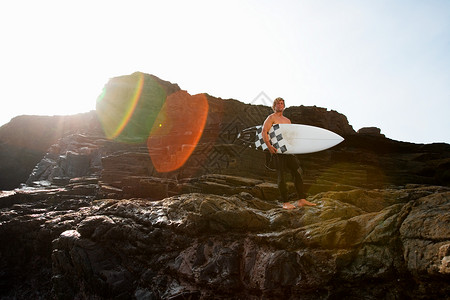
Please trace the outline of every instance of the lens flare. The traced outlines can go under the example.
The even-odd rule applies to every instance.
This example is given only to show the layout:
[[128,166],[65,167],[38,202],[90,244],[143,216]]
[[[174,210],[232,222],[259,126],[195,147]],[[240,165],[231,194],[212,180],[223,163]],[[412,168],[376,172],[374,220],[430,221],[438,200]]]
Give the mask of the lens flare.
[[194,150],[198,142],[202,135],[208,114],[208,102],[204,94],[200,94],[192,96],[185,91],[179,91],[168,96],[159,114],[156,119],[150,135],[147,141],[147,145],[151,159],[156,170],[162,173],[176,170],[183,166]]
[[156,118],[166,98],[166,92],[153,77],[147,76],[142,73],[135,73],[129,76],[125,76],[111,79],[97,100],[96,110],[107,138],[125,142],[141,143],[146,141]]
[[116,129],[112,134],[111,138],[116,138],[122,132],[125,127],[129,122],[133,113],[135,110],[138,102],[141,96],[142,91],[144,84],[144,78],[142,74],[140,74],[136,87],[134,91],[133,95],[127,105],[128,106],[125,111],[122,120],[119,124]]

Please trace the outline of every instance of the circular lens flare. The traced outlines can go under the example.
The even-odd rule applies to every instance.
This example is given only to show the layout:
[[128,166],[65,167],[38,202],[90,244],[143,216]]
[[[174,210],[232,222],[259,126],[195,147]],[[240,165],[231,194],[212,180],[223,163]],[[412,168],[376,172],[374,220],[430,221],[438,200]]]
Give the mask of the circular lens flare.
[[179,91],[168,96],[161,110],[156,119],[150,135],[147,141],[147,147],[155,169],[159,172],[168,172],[176,170],[183,166],[190,156],[201,138],[208,114],[208,102],[204,94],[200,94],[192,96],[185,91]]
[[96,110],[107,138],[125,142],[130,142],[141,143],[146,141],[156,118],[166,98],[166,92],[152,77],[146,76],[142,73],[135,73],[129,76],[114,78],[110,80],[97,100]]
[[143,86],[144,84],[144,78],[141,74],[136,85],[136,87],[132,96],[124,112],[124,115],[121,121],[118,125],[116,129],[112,134],[111,138],[115,138],[122,132],[125,127],[129,122],[134,111],[135,111],[136,107],[141,95]]

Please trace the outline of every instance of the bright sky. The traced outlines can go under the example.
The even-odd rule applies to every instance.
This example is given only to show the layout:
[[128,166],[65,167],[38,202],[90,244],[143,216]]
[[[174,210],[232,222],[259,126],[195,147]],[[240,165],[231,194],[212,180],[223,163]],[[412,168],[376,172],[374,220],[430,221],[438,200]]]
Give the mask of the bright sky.
[[225,99],[232,98],[251,104],[262,91],[271,98],[282,96],[288,106],[313,105],[338,111],[346,116],[355,130],[368,126],[377,126],[389,138],[417,143],[450,142],[450,0],[299,0],[295,1],[277,0],[171,1],[129,0],[27,1],[15,0],[0,2],[1,45],[0,50],[0,95],[1,99],[0,124],[8,122],[14,116],[25,114],[53,115],[86,112],[95,108],[96,99],[109,78],[141,71],[178,84],[191,94],[206,93]]

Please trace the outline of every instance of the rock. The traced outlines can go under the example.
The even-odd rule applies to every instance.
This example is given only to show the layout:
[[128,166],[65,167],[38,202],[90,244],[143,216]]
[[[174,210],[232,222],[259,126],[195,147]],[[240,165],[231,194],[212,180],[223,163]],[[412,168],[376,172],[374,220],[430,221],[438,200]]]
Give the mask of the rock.
[[[0,238],[10,241],[0,246],[1,263],[6,273],[0,277],[3,288],[2,298],[11,294],[21,286],[18,298],[29,290],[12,279],[20,276],[28,281],[33,280],[40,287],[33,292],[59,299],[96,297],[102,299],[134,296],[159,298],[184,297],[254,298],[262,297],[269,299],[306,297],[319,299],[363,294],[367,298],[441,298],[448,294],[448,269],[450,237],[445,230],[449,225],[450,189],[441,187],[411,185],[404,189],[362,190],[320,193],[308,199],[319,205],[295,210],[283,210],[278,203],[257,198],[246,192],[226,196],[196,193],[184,194],[153,201],[136,198],[130,200],[96,199],[87,206],[59,191],[52,197],[44,190],[35,190],[32,194],[21,191],[3,195],[7,198],[21,194],[24,200],[9,209],[1,209]],[[260,181],[235,177],[205,176],[204,180],[222,180],[248,186],[258,185]],[[80,179],[73,183],[94,184],[95,178]],[[17,249],[22,249],[18,257]]]
[[55,144],[60,138],[70,134],[91,132],[97,135],[102,135],[102,130],[100,124],[97,120],[95,110],[91,112],[68,116],[19,116],[14,118],[8,123],[0,127],[0,174],[7,174],[7,176],[0,176],[0,189],[12,189],[18,187],[21,183],[25,183],[33,169],[43,158],[51,145]]
[[[31,144],[35,137],[35,131],[30,131],[29,141],[24,126],[19,120],[27,118],[27,124],[30,128],[39,127],[32,124],[33,117],[22,117],[0,129],[0,160],[5,168],[0,174],[10,174],[12,179],[17,172],[29,174],[35,165],[34,169],[27,181],[25,177],[15,185],[8,185],[9,190],[25,182],[29,185],[42,180],[53,182],[55,178],[71,178],[81,176],[97,176],[105,185],[122,189],[122,183],[128,176],[155,177],[182,180],[210,174],[217,174],[275,181],[276,174],[265,169],[263,153],[252,149],[238,140],[237,135],[240,130],[262,123],[270,111],[268,107],[245,104],[233,99],[225,100],[206,95],[209,109],[204,129],[193,152],[179,169],[164,173],[158,172],[152,160],[169,149],[154,144],[149,148],[147,142],[149,122],[145,123],[145,112],[156,111],[153,95],[156,89],[170,96],[179,91],[179,87],[149,75],[136,73],[131,75],[114,78],[105,86],[105,90],[112,90],[102,100],[103,104],[97,113],[114,104],[126,105],[127,98],[113,96],[126,94],[142,77],[147,84],[145,95],[140,101],[144,113],[130,124],[119,138],[106,138],[95,112],[69,119],[59,118],[36,118],[35,122],[67,122],[67,134],[60,131],[50,139],[39,140],[39,153],[27,153],[9,147]],[[345,137],[345,141],[334,148],[322,152],[298,156],[305,172],[304,181],[311,194],[332,190],[349,190],[361,187],[373,189],[412,183],[450,186],[449,160],[450,145],[442,144],[419,145],[390,140],[381,135],[378,128],[360,129],[360,134],[356,134],[343,114],[322,108],[301,106],[288,108],[286,112],[294,122],[318,126],[329,129]],[[184,138],[186,130],[170,130],[170,140],[178,140]],[[183,111],[183,103],[172,103],[174,111]],[[15,125],[21,132],[20,138],[13,137]],[[9,176],[0,175],[0,183],[10,181]],[[27,156],[39,155],[39,159],[27,160]],[[178,158],[174,151],[174,162]],[[76,120],[81,123],[76,128]],[[18,153],[25,154],[18,158]],[[168,187],[168,194],[173,195]]]
[[381,129],[376,127],[365,127],[360,129],[356,132],[359,134],[365,135],[380,136],[384,137],[385,136],[381,134]]
[[445,244],[439,248],[439,250],[438,261],[439,259],[441,263],[439,266],[439,273],[446,274],[450,274],[450,244]]
[[297,107],[289,106],[285,111],[285,115],[290,118],[292,123],[297,124],[302,124],[315,126],[327,129],[339,134],[343,136],[351,135],[355,134],[355,132],[345,116],[333,110],[330,111],[325,108],[322,108],[314,106],[310,107],[304,106]]
[[418,199],[410,209],[409,214],[402,224],[400,231],[403,246],[405,250],[404,255],[408,269],[418,277],[428,278],[440,274],[447,274],[447,258],[448,241],[450,238],[450,228],[448,225],[450,222],[450,205],[448,201],[450,197],[450,193],[443,193],[436,195],[434,194]]
[[36,181],[47,180],[57,185],[61,183],[61,180],[67,181],[73,178],[85,176],[98,176],[102,169],[101,160],[101,148],[105,141],[97,136],[90,137],[83,134],[73,134],[60,139],[57,144],[52,145],[49,151],[41,161],[36,166],[29,177],[26,184],[30,185]]

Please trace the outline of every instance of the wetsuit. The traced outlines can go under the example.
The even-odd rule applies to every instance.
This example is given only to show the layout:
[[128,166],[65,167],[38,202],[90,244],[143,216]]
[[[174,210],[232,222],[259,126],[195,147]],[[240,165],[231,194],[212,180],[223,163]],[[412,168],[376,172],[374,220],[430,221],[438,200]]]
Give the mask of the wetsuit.
[[289,154],[274,154],[274,159],[278,177],[278,187],[281,195],[281,199],[284,203],[288,201],[288,193],[285,175],[286,171],[289,170],[293,178],[297,194],[300,200],[306,198],[306,195],[303,190],[303,182],[301,173],[301,169],[299,161],[295,155]]

